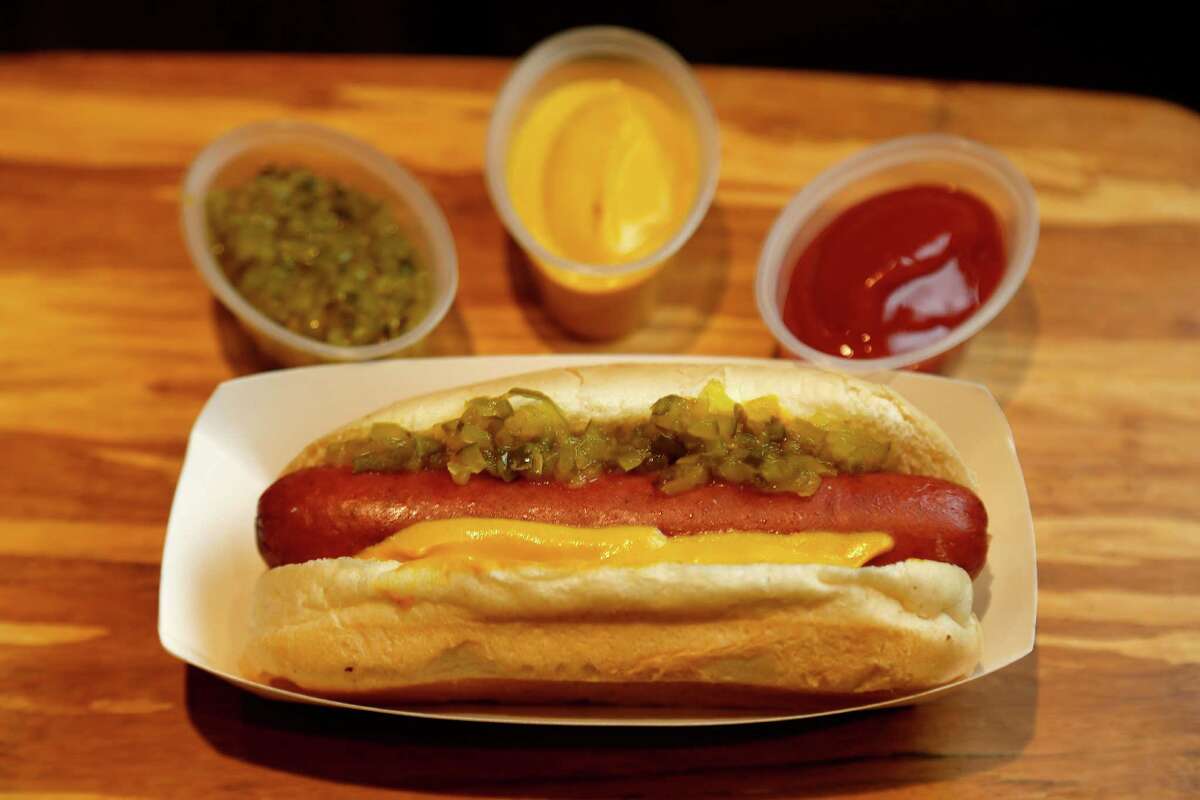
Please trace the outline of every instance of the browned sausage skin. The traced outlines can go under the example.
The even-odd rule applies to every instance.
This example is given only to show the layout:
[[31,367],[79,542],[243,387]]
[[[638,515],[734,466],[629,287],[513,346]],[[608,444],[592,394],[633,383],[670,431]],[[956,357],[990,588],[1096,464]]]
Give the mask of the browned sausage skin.
[[270,567],[316,559],[353,555],[407,526],[423,520],[474,517],[502,518],[586,526],[643,524],[655,526],[670,536],[710,531],[751,530],[785,533],[819,530],[847,532],[884,531],[893,536],[894,548],[869,563],[876,566],[916,557],[959,565],[974,578],[982,570],[987,554],[987,515],[981,500],[969,489],[941,479],[888,473],[826,477],[813,497],[763,491],[718,482],[670,496],[656,490],[652,475],[608,474],[580,487],[525,481],[511,483],[480,476],[459,487],[445,471],[355,473],[344,467],[312,467],[280,477],[260,498],[256,525],[259,550]]

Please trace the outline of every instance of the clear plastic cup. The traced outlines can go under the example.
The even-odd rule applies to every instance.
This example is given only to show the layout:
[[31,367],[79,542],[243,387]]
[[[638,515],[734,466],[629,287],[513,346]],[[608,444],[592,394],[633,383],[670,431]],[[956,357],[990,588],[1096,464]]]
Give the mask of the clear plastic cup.
[[[1039,237],[1039,219],[1035,194],[1027,179],[1004,155],[979,143],[949,135],[932,134],[897,138],[867,149],[825,171],[804,187],[778,215],[761,249],[756,276],[756,298],[761,317],[781,347],[783,355],[845,371],[862,372],[897,369],[938,370],[948,358],[992,320],[1012,299],[1029,270]],[[994,292],[976,312],[944,337],[918,349],[881,358],[853,359],[829,354],[803,343],[783,324],[782,311],[795,264],[808,244],[845,209],[876,194],[916,184],[941,184],[963,189],[983,199],[998,217],[1004,237],[1007,262],[1003,276]]]
[[[689,66],[672,48],[649,36],[619,27],[584,27],[557,34],[538,44],[518,62],[497,97],[489,127],[486,150],[486,181],[491,200],[509,233],[529,258],[544,306],[563,327],[579,336],[591,339],[612,339],[636,328],[654,306],[656,277],[694,233],[711,205],[719,171],[719,139],[716,119],[707,98]],[[540,244],[518,216],[508,191],[506,170],[512,133],[532,104],[581,68],[610,68],[615,75],[630,69],[651,75],[655,90],[684,110],[694,124],[698,146],[697,189],[692,204],[676,232],[659,249],[636,261],[618,265],[590,264],[559,256]]]
[[[392,356],[420,354],[422,342],[444,317],[454,300],[458,282],[457,254],[450,229],[437,203],[410,173],[375,148],[339,132],[313,124],[289,121],[272,121],[241,126],[213,141],[193,161],[184,180],[181,202],[181,222],[188,252],[200,274],[218,300],[234,315],[261,351],[284,365],[368,360]],[[206,224],[205,197],[211,188],[234,185],[247,180],[268,164],[301,165],[387,202],[422,263],[432,271],[434,290],[429,312],[418,324],[396,338],[366,346],[338,346],[302,336],[275,322],[253,307],[231,284],[210,251]]]

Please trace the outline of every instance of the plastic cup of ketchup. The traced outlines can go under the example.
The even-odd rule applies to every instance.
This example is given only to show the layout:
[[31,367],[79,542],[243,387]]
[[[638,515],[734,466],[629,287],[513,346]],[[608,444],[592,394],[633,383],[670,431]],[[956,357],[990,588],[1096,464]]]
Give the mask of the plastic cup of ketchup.
[[825,171],[798,193],[777,217],[761,249],[756,279],[756,297],[761,316],[787,356],[855,373],[899,368],[936,371],[1005,307],[1024,280],[1036,249],[1039,227],[1036,199],[1030,183],[1003,154],[975,142],[949,135],[920,135],[891,140],[868,149]]

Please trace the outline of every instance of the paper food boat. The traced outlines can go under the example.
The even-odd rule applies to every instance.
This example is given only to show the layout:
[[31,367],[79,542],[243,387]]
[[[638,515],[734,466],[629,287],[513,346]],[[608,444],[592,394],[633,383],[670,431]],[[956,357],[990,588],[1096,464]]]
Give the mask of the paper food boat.
[[987,389],[976,384],[911,373],[886,373],[870,377],[900,392],[942,426],[978,478],[979,493],[989,512],[992,540],[987,566],[975,583],[975,609],[983,628],[983,654],[974,674],[955,684],[877,704],[836,709],[815,714],[765,714],[760,711],[597,707],[438,706],[390,707],[359,706],[295,693],[246,680],[237,673],[255,579],[267,569],[256,551],[253,526],[258,497],[302,446],[335,427],[399,399],[477,381],[553,367],[615,362],[756,363],[748,359],[626,356],[537,356],[426,359],[315,367],[267,373],[226,382],[217,388],[194,425],[169,520],[162,563],[159,605],[159,637],[165,649],[182,660],[256,694],[280,700],[373,711],[388,714],[504,723],[673,726],[747,723],[828,715],[925,701],[1011,664],[1032,651],[1036,616],[1036,565],[1034,532],[1024,481],[1007,420]]

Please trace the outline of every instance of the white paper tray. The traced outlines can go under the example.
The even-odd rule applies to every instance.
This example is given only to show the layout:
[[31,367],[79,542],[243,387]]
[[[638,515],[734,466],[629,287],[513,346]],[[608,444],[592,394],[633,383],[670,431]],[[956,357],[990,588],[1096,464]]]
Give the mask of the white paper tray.
[[256,550],[253,525],[258,497],[303,445],[339,425],[401,398],[482,380],[557,366],[637,361],[711,363],[753,360],[718,357],[558,356],[445,358],[313,367],[267,373],[225,382],[217,388],[194,425],[169,520],[163,554],[159,603],[159,636],[164,649],[182,660],[259,695],[280,700],[368,710],[380,713],[461,720],[540,724],[673,726],[748,723],[845,713],[856,710],[922,702],[1009,665],[1033,650],[1036,612],[1036,565],[1034,533],[1024,481],[1007,420],[987,389],[976,384],[910,373],[886,373],[871,377],[902,393],[944,428],[978,478],[980,494],[989,512],[992,541],[987,567],[975,583],[975,610],[983,626],[984,643],[981,663],[973,675],[957,684],[883,703],[811,714],[765,715],[761,712],[587,707],[552,708],[480,706],[385,708],[333,702],[250,682],[237,674],[253,584],[266,569]]

